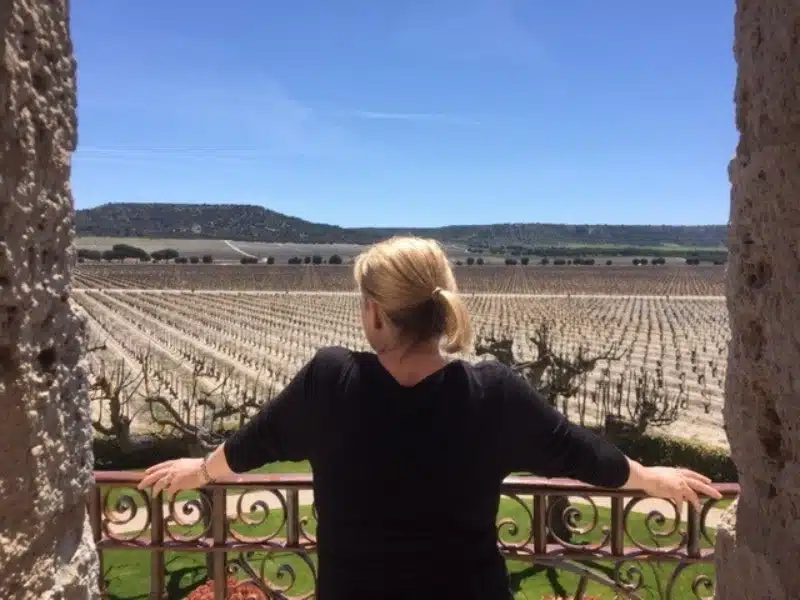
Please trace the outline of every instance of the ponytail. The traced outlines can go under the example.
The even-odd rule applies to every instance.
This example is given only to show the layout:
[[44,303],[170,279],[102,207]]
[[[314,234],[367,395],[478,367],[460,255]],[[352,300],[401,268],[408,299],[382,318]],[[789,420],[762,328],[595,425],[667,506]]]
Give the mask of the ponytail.
[[444,349],[449,353],[455,353],[469,351],[472,341],[472,327],[470,315],[462,299],[457,293],[447,290],[437,289],[437,299],[441,303],[444,319],[444,329],[443,336],[445,340]]

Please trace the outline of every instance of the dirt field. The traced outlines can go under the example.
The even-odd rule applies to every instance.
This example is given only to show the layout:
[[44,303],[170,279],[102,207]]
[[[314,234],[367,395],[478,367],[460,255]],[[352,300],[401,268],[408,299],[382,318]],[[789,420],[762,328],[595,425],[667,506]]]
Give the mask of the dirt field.
[[[364,349],[356,297],[347,267],[250,267],[210,265],[81,265],[77,273],[74,300],[89,317],[90,344],[107,346],[90,354],[89,365],[94,378],[124,366],[127,376],[140,382],[129,409],[134,412],[137,397],[157,391],[181,406],[199,393],[218,393],[223,382],[228,396],[266,398],[280,390],[299,368],[321,345],[338,344]],[[465,266],[458,276],[475,320],[477,337],[512,338],[520,360],[536,356],[529,336],[543,320],[552,323],[556,349],[572,354],[580,343],[597,353],[616,343],[623,351],[620,360],[599,363],[568,408],[572,419],[594,423],[604,411],[598,398],[614,396],[623,414],[643,384],[651,393],[685,404],[678,421],[663,428],[667,433],[725,446],[721,412],[729,332],[726,307],[721,294],[722,270],[684,267],[634,268],[526,268],[487,267],[469,270]],[[148,419],[140,413],[138,426],[148,428]],[[473,352],[461,358],[480,360]],[[96,405],[96,418],[104,419]]]
[[[182,256],[190,257],[211,254],[216,262],[238,262],[244,255],[264,259],[272,255],[277,264],[285,264],[288,259],[294,256],[301,257],[319,255],[325,259],[329,258],[332,254],[337,254],[346,261],[355,257],[363,250],[363,246],[351,244],[318,244],[249,242],[232,240],[212,240],[131,238],[95,237],[81,237],[76,240],[76,247],[80,249],[109,250],[116,244],[126,244],[141,248],[149,253],[169,248],[177,250]],[[480,255],[468,253],[466,247],[457,245],[445,244],[444,248],[452,260],[464,262],[470,257],[477,259],[479,257],[488,265],[504,265],[505,257],[486,254]],[[610,257],[616,266],[631,266],[632,257]],[[684,264],[684,259],[672,257],[666,259],[667,264],[676,266]],[[642,249],[642,257],[650,258],[654,249]],[[681,247],[665,247],[661,250],[681,250]],[[598,264],[604,264],[607,258],[596,258]],[[539,261],[539,257],[529,257],[532,264]],[[719,250],[717,247],[705,250]]]
[[289,257],[319,254],[326,258],[333,254],[338,254],[344,258],[357,255],[363,247],[349,244],[290,244],[243,242],[224,240],[191,240],[169,239],[133,238],[83,237],[76,240],[77,249],[110,250],[114,244],[126,244],[141,248],[149,253],[159,250],[170,248],[177,250],[182,256],[200,256],[210,253],[216,261],[237,261],[243,256],[255,256],[261,258],[272,256],[284,264]]
[[[363,250],[363,246],[352,244],[319,244],[247,242],[230,240],[208,240],[94,237],[81,237],[76,240],[77,249],[110,250],[114,244],[126,244],[141,248],[149,253],[159,250],[170,248],[177,250],[182,256],[200,256],[210,253],[216,261],[237,261],[243,256],[253,256],[265,259],[270,256],[274,257],[278,263],[285,263],[291,257],[296,256],[303,257],[317,254],[326,259],[331,255],[337,254],[346,260],[356,256]],[[456,258],[466,258],[467,254],[465,249],[457,246],[445,246],[449,253]],[[496,258],[493,262],[503,262]]]
[[[460,290],[470,293],[573,294],[596,294],[679,296],[721,296],[724,292],[724,267],[708,266],[690,267],[682,266],[549,266],[507,267],[503,265],[454,267]],[[75,286],[79,288],[106,289],[124,288],[135,289],[163,289],[257,291],[354,291],[351,266],[345,265],[208,265],[108,264],[80,265],[75,274]]]

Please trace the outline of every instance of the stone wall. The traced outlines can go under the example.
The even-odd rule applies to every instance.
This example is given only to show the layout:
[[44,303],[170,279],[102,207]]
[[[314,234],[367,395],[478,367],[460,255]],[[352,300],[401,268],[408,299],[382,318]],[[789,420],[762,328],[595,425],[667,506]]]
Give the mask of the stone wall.
[[736,91],[736,122],[740,136],[736,154],[728,170],[732,185],[727,293],[732,333],[729,356],[724,417],[732,455],[740,473],[741,496],[718,532],[717,598],[724,600],[784,600],[800,598],[800,347],[800,38],[800,2],[796,0],[737,0],[734,49],[738,67]]
[[69,30],[67,0],[0,0],[0,27],[2,31],[2,64],[0,68],[0,154],[0,599],[97,598],[98,564],[85,507],[85,495],[92,479],[91,432],[85,374],[80,363],[83,345],[82,324],[70,308],[70,280],[74,254],[73,203],[69,183],[71,154],[76,144],[76,68]]

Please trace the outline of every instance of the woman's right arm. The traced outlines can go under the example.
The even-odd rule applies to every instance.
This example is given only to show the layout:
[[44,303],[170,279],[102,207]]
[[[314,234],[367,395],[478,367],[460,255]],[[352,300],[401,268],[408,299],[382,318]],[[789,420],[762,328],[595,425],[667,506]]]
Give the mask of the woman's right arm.
[[[207,484],[216,479],[228,477],[257,468],[266,463],[280,461],[297,461],[309,458],[313,435],[307,425],[315,385],[314,378],[321,361],[319,351],[277,396],[267,401],[255,415],[205,459],[191,458],[165,461],[147,469],[138,487],[142,489],[152,486],[154,493],[166,490],[170,496],[181,489],[193,489]],[[323,367],[327,366],[323,352]]]

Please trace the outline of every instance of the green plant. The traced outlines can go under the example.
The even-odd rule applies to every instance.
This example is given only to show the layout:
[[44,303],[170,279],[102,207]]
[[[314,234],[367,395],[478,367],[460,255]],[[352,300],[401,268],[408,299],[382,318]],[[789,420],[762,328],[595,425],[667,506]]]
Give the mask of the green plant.
[[652,435],[646,434],[638,436],[613,436],[612,438],[616,445],[631,458],[649,466],[682,466],[699,472],[718,482],[738,482],[738,472],[729,452],[722,448],[664,435]]

